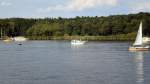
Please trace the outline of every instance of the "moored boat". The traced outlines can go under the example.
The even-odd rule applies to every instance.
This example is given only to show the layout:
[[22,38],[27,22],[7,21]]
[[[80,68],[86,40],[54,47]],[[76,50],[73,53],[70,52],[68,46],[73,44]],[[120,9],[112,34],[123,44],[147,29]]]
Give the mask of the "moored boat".
[[75,40],[71,40],[71,44],[74,45],[82,45],[87,41]]
[[148,37],[143,37],[142,40],[143,43],[150,43],[150,38]]
[[13,40],[17,42],[20,42],[27,41],[27,38],[20,36],[16,37],[14,37]]
[[12,42],[13,40],[13,38],[11,37],[7,37],[2,40],[5,42]]

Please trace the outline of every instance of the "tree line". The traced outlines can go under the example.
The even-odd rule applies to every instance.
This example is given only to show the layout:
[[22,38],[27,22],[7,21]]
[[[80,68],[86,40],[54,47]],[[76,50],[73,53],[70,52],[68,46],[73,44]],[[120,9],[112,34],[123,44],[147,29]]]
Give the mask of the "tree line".
[[150,13],[145,12],[141,12],[137,14],[119,15],[101,16],[102,17],[94,16],[95,17],[84,16],[80,17],[78,16],[74,18],[64,18],[60,17],[56,18],[46,18],[42,19],[26,18],[10,18],[0,19],[0,31],[2,36],[43,36],[43,37],[46,36],[107,36],[125,34],[125,35],[129,34],[133,35],[132,34],[137,32],[140,22],[141,20],[143,23],[143,31],[144,35],[149,36],[150,34]]

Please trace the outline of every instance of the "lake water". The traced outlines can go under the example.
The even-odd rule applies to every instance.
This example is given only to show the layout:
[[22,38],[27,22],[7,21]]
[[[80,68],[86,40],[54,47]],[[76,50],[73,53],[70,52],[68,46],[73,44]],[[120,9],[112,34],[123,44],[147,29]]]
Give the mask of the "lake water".
[[145,52],[130,52],[129,53],[128,48],[130,44],[129,42],[89,42],[84,45],[80,46],[71,46],[71,45],[69,41],[28,41],[23,43],[23,45],[18,45],[18,43],[5,43],[1,41],[0,42],[0,84],[150,84],[150,53],[149,51]]

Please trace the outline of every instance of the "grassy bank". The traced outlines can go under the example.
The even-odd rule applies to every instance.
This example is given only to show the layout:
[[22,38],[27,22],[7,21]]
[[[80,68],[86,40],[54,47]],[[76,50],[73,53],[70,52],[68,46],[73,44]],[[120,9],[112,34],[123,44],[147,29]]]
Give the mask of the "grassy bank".
[[113,35],[111,36],[27,36],[27,38],[29,38],[31,40],[66,40],[79,39],[83,40],[98,41],[130,41],[135,40],[135,36],[131,35],[133,36],[127,35]]

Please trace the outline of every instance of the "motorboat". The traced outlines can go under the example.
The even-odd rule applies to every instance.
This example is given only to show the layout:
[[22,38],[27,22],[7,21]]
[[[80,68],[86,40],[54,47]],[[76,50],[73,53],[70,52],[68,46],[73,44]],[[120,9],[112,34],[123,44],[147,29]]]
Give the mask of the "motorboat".
[[71,44],[74,45],[81,45],[85,44],[86,41],[76,40],[71,40]]
[[17,42],[20,42],[27,41],[27,38],[26,38],[22,36],[17,36],[19,37],[14,37],[13,40]]

